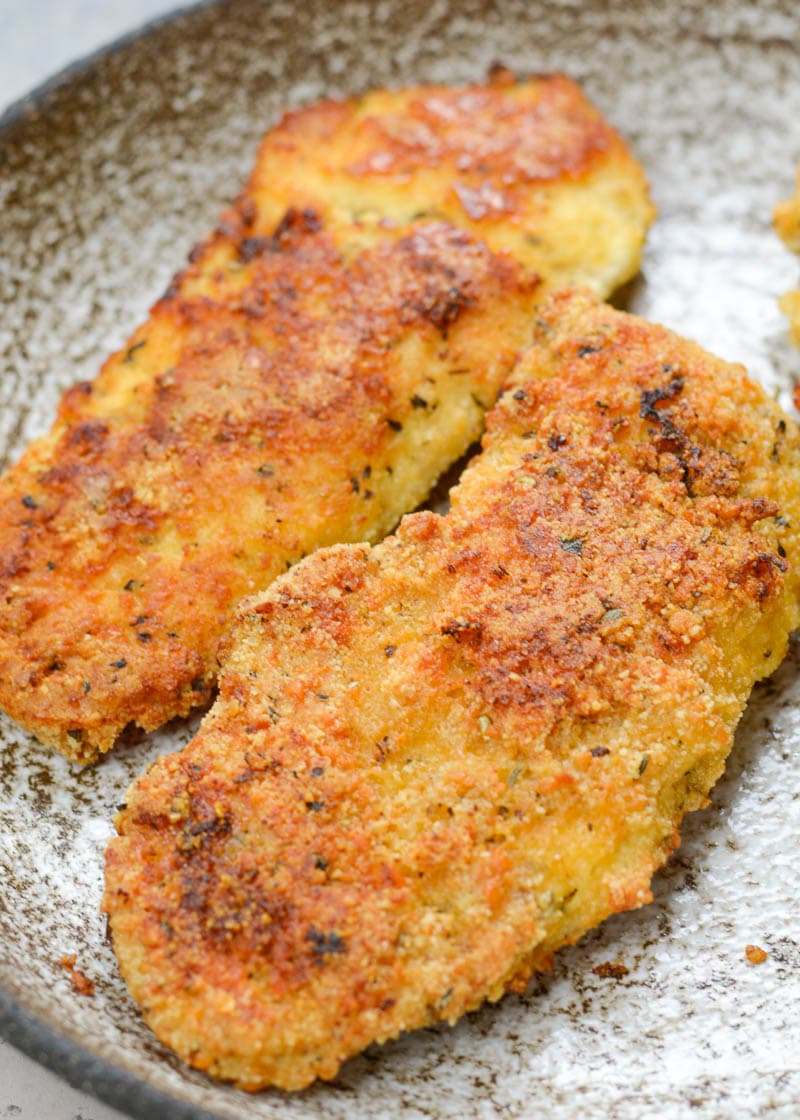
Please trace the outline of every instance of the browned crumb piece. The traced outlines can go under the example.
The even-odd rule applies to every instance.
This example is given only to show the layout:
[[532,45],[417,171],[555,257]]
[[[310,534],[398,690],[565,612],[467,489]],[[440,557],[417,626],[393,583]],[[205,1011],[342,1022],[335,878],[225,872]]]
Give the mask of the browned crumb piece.
[[583,293],[555,296],[537,315],[537,338],[490,417],[482,451],[465,471],[446,516],[415,513],[380,545],[327,548],[297,566],[266,593],[244,602],[223,647],[219,699],[189,747],[158,762],[131,787],[108,853],[105,904],[122,973],[151,1027],[188,1062],[248,1089],[271,1084],[294,1089],[335,1075],[344,1058],[402,1031],[458,1016],[525,984],[532,973],[610,914],[649,902],[651,877],[677,845],[683,814],[703,806],[721,771],[752,684],[779,665],[799,616],[800,438],[797,427],[744,373],[657,326],[618,312]]
[[745,955],[748,962],[752,965],[762,964],[766,961],[768,954],[763,948],[755,945],[747,945],[745,949]]
[[84,972],[76,967],[76,956],[73,954],[63,956],[60,960],[60,967],[69,973],[72,984],[76,992],[81,995],[88,996],[93,996],[95,989],[95,984]]
[[592,968],[592,972],[599,977],[606,979],[620,979],[629,974],[629,969],[619,961],[613,962],[606,961],[597,965]]

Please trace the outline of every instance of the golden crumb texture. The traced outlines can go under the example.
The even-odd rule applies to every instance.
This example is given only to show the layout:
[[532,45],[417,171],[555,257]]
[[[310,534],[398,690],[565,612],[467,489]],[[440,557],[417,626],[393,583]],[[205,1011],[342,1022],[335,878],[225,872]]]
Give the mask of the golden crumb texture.
[[651,210],[641,168],[572,81],[553,77],[517,83],[500,70],[488,85],[456,89],[425,87],[319,104],[288,115],[264,140],[248,186],[122,350],[109,358],[95,381],[77,384],[64,395],[54,427],[0,481],[0,705],[21,724],[75,761],[92,761],[130,724],[148,730],[207,701],[215,679],[217,642],[240,597],[261,590],[303,556],[326,544],[378,540],[425,498],[440,473],[480,435],[483,415],[531,335],[533,306],[551,280],[587,280],[605,294],[635,271]]
[[588,293],[555,295],[538,314],[535,340],[490,416],[482,452],[465,471],[448,514],[414,513],[383,543],[321,550],[241,607],[223,647],[219,698],[186,750],[158,760],[130,789],[107,858],[106,909],[122,973],[154,1032],[190,1064],[251,1091],[270,1084],[292,1090],[335,1075],[343,1061],[369,1044],[440,1020],[453,1021],[548,967],[552,954],[610,915],[648,902],[652,875],[677,845],[682,815],[707,803],[752,685],[777,667],[799,618],[800,437],[797,428],[745,373],[664,330],[605,306]]
[[[776,231],[788,249],[800,255],[800,166],[797,173],[796,191],[794,195],[777,204],[773,212],[773,224]],[[796,345],[800,347],[800,290],[794,290],[784,294],[779,301],[779,306],[790,322],[791,336]],[[800,393],[795,391],[795,406],[800,408]]]

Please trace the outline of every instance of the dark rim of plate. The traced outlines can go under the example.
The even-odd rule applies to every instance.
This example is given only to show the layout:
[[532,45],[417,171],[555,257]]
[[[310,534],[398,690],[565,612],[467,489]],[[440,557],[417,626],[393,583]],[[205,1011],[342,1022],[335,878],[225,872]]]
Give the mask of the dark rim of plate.
[[[224,1120],[221,1116],[152,1087],[139,1076],[93,1054],[78,1043],[60,1034],[30,1012],[4,989],[0,987],[0,1036],[17,1049],[62,1077],[75,1088],[88,1093],[138,1120],[151,1120],[155,1115],[161,1120]],[[87,75],[99,61],[119,51],[161,27],[191,13],[220,4],[225,0],[198,0],[150,20],[63,68],[12,104],[0,116],[0,134],[36,111],[47,111],[53,99],[75,80]]]

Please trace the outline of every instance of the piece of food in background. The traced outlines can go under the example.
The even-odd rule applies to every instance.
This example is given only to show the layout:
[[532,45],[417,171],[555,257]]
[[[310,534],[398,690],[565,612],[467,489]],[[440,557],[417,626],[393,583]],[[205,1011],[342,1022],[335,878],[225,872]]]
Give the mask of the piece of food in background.
[[106,910],[121,971],[153,1031],[189,1063],[252,1091],[270,1083],[291,1090],[334,1075],[343,1061],[369,1044],[439,1020],[451,1021],[548,967],[552,954],[613,913],[648,902],[651,876],[677,845],[683,814],[702,805],[720,773],[752,685],[779,665],[800,615],[796,562],[800,557],[800,433],[746,373],[666,331],[603,305],[588,295],[566,294],[539,311],[537,339],[490,418],[483,450],[461,477],[448,514],[414,513],[379,546],[342,546],[318,552],[244,605],[223,644],[219,698],[188,748],[159,761],[130,788],[107,857]]
[[800,166],[796,178],[796,191],[794,195],[784,200],[776,205],[773,214],[773,223],[776,231],[788,248],[795,252],[800,254]]
[[[131,723],[148,730],[207,701],[216,676],[216,645],[236,602],[318,547],[342,541],[378,540],[425,497],[438,477],[481,434],[482,418],[530,334],[538,284],[508,253],[492,254],[476,233],[553,279],[589,279],[605,294],[635,271],[651,210],[641,170],[617,135],[566,78],[513,84],[504,72],[493,86],[451,90],[438,87],[375,94],[341,105],[330,102],[290,115],[264,141],[248,187],[125,347],[106,362],[98,378],[66,393],[54,426],[0,482],[0,705],[25,727],[75,761],[92,761]],[[351,141],[355,117],[362,131],[345,170],[334,171]]]
[[[773,212],[773,222],[775,230],[789,249],[800,255],[800,168],[798,168],[796,194],[777,204]],[[780,308],[789,320],[792,339],[796,345],[800,347],[800,290],[794,290],[784,294],[779,301]],[[795,405],[800,408],[800,391],[795,389]]]
[[745,949],[745,956],[750,965],[759,965],[765,962],[768,956],[767,952],[762,948],[756,945],[748,944]]

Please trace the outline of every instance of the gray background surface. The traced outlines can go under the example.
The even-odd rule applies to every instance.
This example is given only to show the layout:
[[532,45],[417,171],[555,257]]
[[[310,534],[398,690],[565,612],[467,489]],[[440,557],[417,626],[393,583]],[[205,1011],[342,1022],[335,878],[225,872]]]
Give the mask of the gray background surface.
[[[169,0],[136,0],[132,2],[101,0],[30,0],[22,5],[16,0],[0,0],[0,112],[58,70],[109,41],[179,6]],[[0,1039],[0,1119],[5,1120],[122,1120],[121,1113],[74,1089]]]

